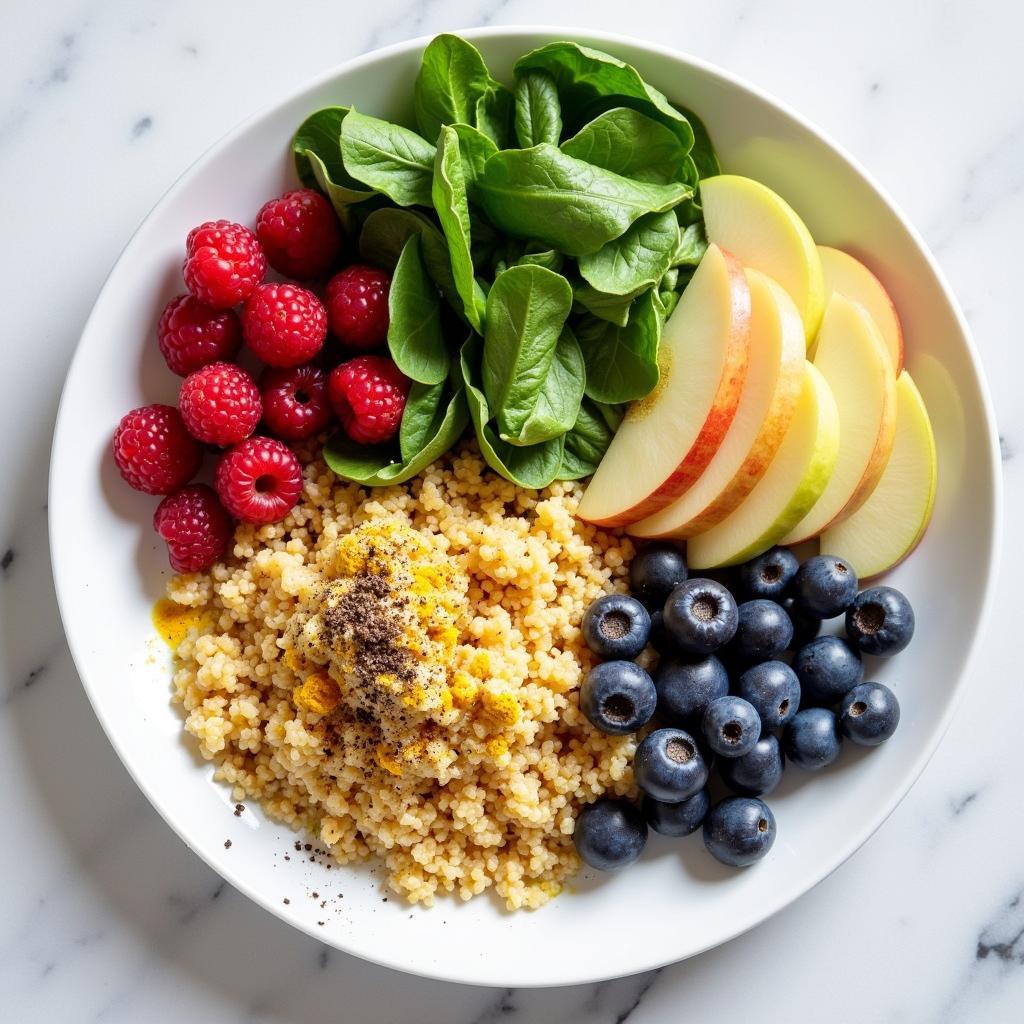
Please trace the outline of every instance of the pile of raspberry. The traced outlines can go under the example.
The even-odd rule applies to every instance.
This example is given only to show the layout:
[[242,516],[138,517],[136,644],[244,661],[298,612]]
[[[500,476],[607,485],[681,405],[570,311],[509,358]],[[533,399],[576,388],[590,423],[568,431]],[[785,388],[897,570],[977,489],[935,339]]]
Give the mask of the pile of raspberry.
[[[283,520],[297,504],[303,489],[302,467],[289,443],[306,441],[340,426],[355,443],[385,445],[397,436],[410,384],[387,355],[389,274],[372,266],[350,265],[338,271],[346,242],[330,202],[313,189],[298,189],[266,203],[257,214],[254,229],[223,219],[196,226],[187,236],[182,274],[188,291],[169,300],[157,325],[157,342],[169,369],[182,378],[177,405],[153,404],[132,410],[121,419],[113,437],[113,457],[125,481],[138,491],[161,496],[153,526],[166,543],[171,567],[182,573],[206,571],[229,550],[236,522],[267,524]],[[194,482],[207,450],[216,456],[212,485]],[[266,281],[268,267],[287,280]]]

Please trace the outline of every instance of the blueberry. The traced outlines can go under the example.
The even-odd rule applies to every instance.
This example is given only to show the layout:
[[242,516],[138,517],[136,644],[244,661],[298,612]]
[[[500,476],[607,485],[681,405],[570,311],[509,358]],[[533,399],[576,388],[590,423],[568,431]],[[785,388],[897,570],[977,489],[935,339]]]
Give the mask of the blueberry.
[[793,636],[790,642],[790,650],[796,650],[818,636],[821,628],[821,619],[806,613],[796,606],[795,598],[787,597],[781,602],[793,625]]
[[600,663],[593,668],[585,678],[580,691],[580,708],[591,723],[602,732],[613,734],[624,734],[636,731],[648,722],[653,715],[657,704],[657,691],[649,674],[634,662],[621,660]]
[[797,607],[807,614],[822,619],[832,618],[844,612],[852,603],[856,596],[858,583],[856,574],[851,566],[842,559],[829,555],[820,555],[809,559],[800,567],[793,581],[792,590]]
[[636,553],[630,568],[630,587],[634,595],[650,608],[662,605],[673,589],[688,579],[688,567],[682,551],[673,544],[665,542],[647,544]]
[[908,599],[899,591],[886,585],[865,590],[858,595],[846,613],[846,633],[852,643],[862,652],[878,656],[891,656],[903,650],[910,642],[914,634],[915,616]]
[[774,601],[766,599],[755,599],[739,605],[737,630],[730,647],[740,658],[757,659],[773,658],[787,649],[793,637],[793,625],[786,611]]
[[801,694],[799,681],[793,669],[782,661],[766,661],[750,668],[740,676],[737,685],[737,693],[754,707],[761,721],[763,729],[768,730],[783,726],[793,718],[799,709]]
[[648,827],[640,810],[628,800],[603,798],[584,807],[577,817],[573,838],[579,856],[589,866],[605,871],[615,870],[626,866],[639,858],[647,842]]
[[863,680],[864,671],[860,655],[845,639],[830,634],[816,638],[799,649],[793,661],[793,668],[798,678],[805,702],[815,702],[828,705],[837,703],[842,697]]
[[875,746],[884,742],[896,731],[900,718],[900,708],[896,695],[887,687],[877,682],[865,682],[855,687],[846,695],[841,704],[839,722],[842,733],[856,744],[864,746]]
[[706,579],[692,579],[676,587],[667,598],[664,609],[664,620],[666,628],[680,650],[694,654],[710,654],[731,640],[736,632],[738,621],[737,605],[732,595],[722,584]]
[[682,729],[662,728],[649,733],[641,742],[635,752],[633,764],[634,778],[639,788],[654,799],[670,803],[685,800],[704,787],[708,778],[708,768],[693,737]]
[[702,657],[681,656],[664,659],[655,671],[654,682],[657,692],[658,714],[668,723],[689,728],[699,728],[706,707],[711,701],[729,693],[729,675],[721,661],[713,655]]
[[662,835],[678,837],[688,835],[697,830],[703,822],[710,806],[710,797],[707,789],[703,788],[687,799],[674,803],[666,803],[645,795],[642,806],[647,822],[651,828]]
[[836,715],[826,708],[809,708],[799,712],[783,731],[782,746],[787,758],[800,767],[806,770],[816,771],[832,763],[839,754],[841,742]]
[[649,638],[651,625],[649,613],[639,601],[627,595],[613,594],[601,597],[590,606],[584,616],[582,623],[583,636],[589,648],[600,657],[609,658],[630,659],[636,657],[646,646]]
[[651,623],[649,642],[661,656],[666,657],[678,654],[678,649],[664,625],[664,614],[662,609],[658,609],[650,613]]
[[705,740],[710,748],[718,755],[728,758],[741,756],[753,748],[761,734],[761,722],[756,710],[748,701],[736,696],[724,696],[711,701],[703,716],[702,729]]
[[736,867],[748,866],[763,858],[769,851],[774,843],[776,832],[775,818],[768,806],[759,799],[747,797],[734,797],[723,800],[710,810],[704,822],[703,839],[708,852],[723,864]]
[[788,548],[774,547],[741,566],[739,570],[739,584],[746,595],[752,599],[760,598],[779,599],[783,596],[799,568],[799,560]]
[[776,788],[783,775],[785,758],[778,740],[774,735],[768,734],[759,739],[749,752],[737,758],[723,759],[718,766],[722,780],[736,793],[746,796],[761,796],[769,793]]

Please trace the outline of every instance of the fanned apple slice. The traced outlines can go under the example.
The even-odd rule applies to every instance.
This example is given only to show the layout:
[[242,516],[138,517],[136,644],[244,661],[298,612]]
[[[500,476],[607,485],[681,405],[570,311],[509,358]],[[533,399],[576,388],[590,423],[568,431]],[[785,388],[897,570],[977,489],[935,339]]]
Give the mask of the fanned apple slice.
[[718,175],[704,180],[699,184],[707,238],[731,252],[744,264],[771,276],[790,294],[803,320],[806,340],[810,342],[818,331],[825,304],[824,278],[818,251],[808,229],[789,204],[768,187],[752,179],[735,175]]
[[792,421],[780,448],[765,474],[741,505],[728,517],[710,530],[689,539],[687,543],[687,557],[691,569],[704,569],[739,564],[770,548],[803,517],[818,499],[829,481],[839,448],[839,416],[835,400],[822,374],[810,363],[806,363],[801,391]]
[[829,302],[818,338],[813,362],[829,383],[839,409],[840,427],[840,448],[835,468],[827,487],[808,515],[783,538],[782,544],[795,544],[811,538],[853,514],[868,498],[880,479],[890,455],[895,434],[896,416],[895,378],[892,363],[879,330],[864,308],[835,292]]
[[713,243],[707,250],[663,332],[659,353],[660,379],[652,394],[630,405],[622,423],[583,495],[578,511],[579,517],[603,526],[622,526],[636,521],[671,503],[697,480],[717,452],[735,416],[747,370],[750,327],[750,294],[743,268],[734,257]]
[[912,552],[924,535],[933,510],[937,481],[936,447],[930,420],[923,399],[908,372],[903,371],[896,383],[896,436],[889,460],[881,479],[870,496],[857,512],[838,525],[825,531],[820,539],[821,551],[839,555],[850,562],[861,579],[877,576],[898,564]]
[[894,372],[898,375],[902,369],[904,356],[902,328],[895,305],[880,281],[863,263],[842,250],[818,245],[818,250],[824,274],[826,299],[834,292],[838,292],[847,298],[863,306],[878,326],[894,366]]
[[750,354],[747,375],[734,419],[719,450],[700,477],[677,501],[628,528],[628,532],[639,537],[667,537],[684,538],[708,529],[729,515],[747,496],[766,471],[783,440],[794,413],[804,377],[805,343],[802,322],[790,296],[768,276],[748,267],[746,274],[751,296]]

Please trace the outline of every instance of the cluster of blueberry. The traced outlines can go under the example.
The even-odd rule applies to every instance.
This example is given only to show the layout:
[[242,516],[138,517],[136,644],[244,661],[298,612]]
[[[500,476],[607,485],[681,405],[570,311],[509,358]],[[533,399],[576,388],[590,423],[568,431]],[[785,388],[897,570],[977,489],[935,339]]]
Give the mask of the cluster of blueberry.
[[[891,689],[877,682],[865,682],[862,655],[890,656],[904,649],[913,637],[914,613],[904,594],[885,585],[858,592],[858,579],[847,561],[823,554],[801,563],[788,548],[774,548],[740,567],[730,578],[730,588],[713,579],[689,579],[685,557],[673,544],[653,544],[640,551],[631,566],[631,595],[602,596],[586,613],[582,627],[588,647],[603,660],[587,675],[580,692],[581,709],[595,727],[609,734],[633,733],[658,720],[637,746],[633,765],[635,782],[644,795],[640,809],[628,800],[604,798],[582,809],[573,835],[581,858],[590,866],[608,871],[630,863],[642,854],[649,827],[667,836],[686,836],[702,826],[706,849],[725,865],[746,866],[765,856],[777,834],[774,814],[761,798],[778,786],[787,760],[806,770],[817,771],[836,760],[843,737],[862,746],[876,746],[890,737],[899,723],[900,707]],[[708,787],[712,767],[733,795],[713,805]],[[653,677],[633,660],[650,644],[660,656]],[[845,613],[845,637],[819,634],[823,621]]]

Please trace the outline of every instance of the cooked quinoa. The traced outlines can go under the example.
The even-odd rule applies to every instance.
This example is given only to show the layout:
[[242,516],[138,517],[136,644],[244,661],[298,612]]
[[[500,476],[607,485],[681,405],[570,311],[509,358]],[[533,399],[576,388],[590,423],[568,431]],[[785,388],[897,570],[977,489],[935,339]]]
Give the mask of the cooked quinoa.
[[303,498],[286,520],[268,527],[239,526],[231,556],[208,573],[174,577],[167,586],[169,600],[194,610],[205,631],[190,630],[175,651],[174,699],[184,707],[185,728],[238,800],[255,799],[275,819],[315,834],[342,864],[380,856],[391,888],[411,902],[431,903],[438,892],[469,898],[492,887],[509,909],[541,906],[580,865],[571,840],[577,810],[603,793],[631,793],[633,736],[608,736],[592,728],[578,708],[578,687],[593,661],[579,634],[583,612],[600,594],[625,589],[632,542],[574,518],[581,485],[559,482],[540,492],[524,490],[489,472],[474,447],[449,454],[406,485],[368,490],[336,478],[311,449],[298,452],[305,465]]

